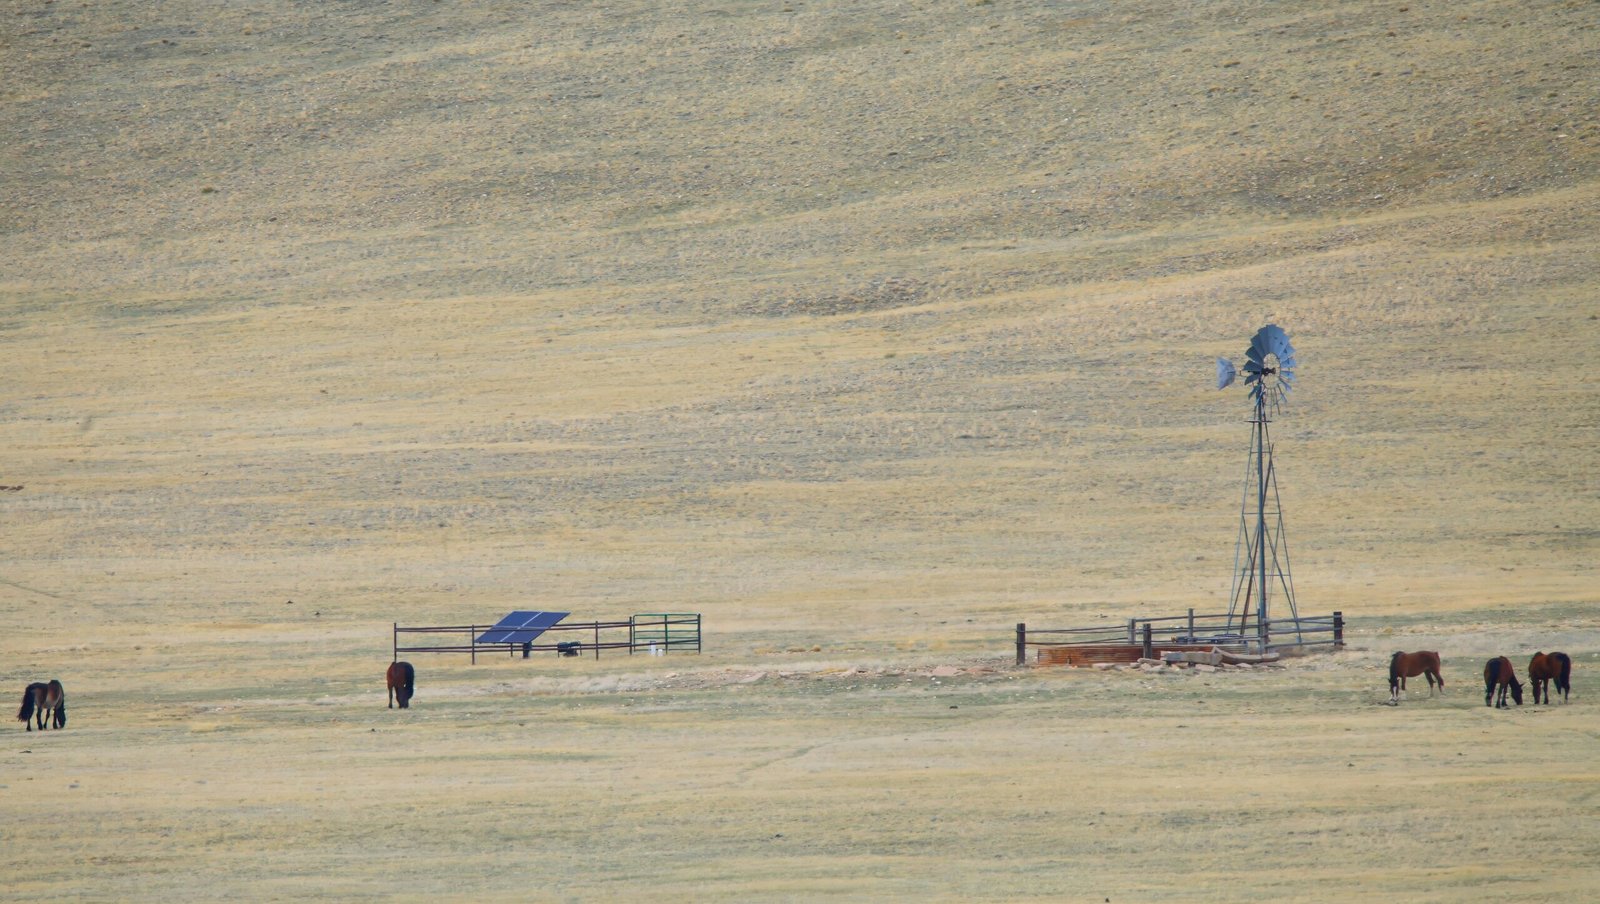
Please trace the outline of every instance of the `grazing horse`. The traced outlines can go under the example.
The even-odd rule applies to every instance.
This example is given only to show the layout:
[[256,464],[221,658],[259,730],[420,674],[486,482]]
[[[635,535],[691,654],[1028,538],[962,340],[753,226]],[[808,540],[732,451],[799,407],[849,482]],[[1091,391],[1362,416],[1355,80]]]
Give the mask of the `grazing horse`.
[[1533,687],[1534,703],[1541,703],[1541,690],[1543,694],[1543,701],[1546,705],[1551,702],[1549,683],[1554,678],[1557,691],[1562,693],[1564,702],[1570,698],[1570,687],[1571,660],[1567,654],[1559,652],[1548,653],[1538,652],[1532,658],[1528,667],[1528,674]]
[[25,723],[28,731],[33,731],[35,721],[40,731],[46,730],[48,715],[50,727],[57,729],[64,728],[67,721],[64,689],[59,680],[52,679],[49,683],[38,682],[30,683],[25,690],[21,703],[17,719]]
[[1405,688],[1405,678],[1423,675],[1427,677],[1431,698],[1436,680],[1441,694],[1444,686],[1441,671],[1441,661],[1438,653],[1434,651],[1419,651],[1410,653],[1397,651],[1392,655],[1389,676],[1389,682],[1391,690],[1391,704],[1398,704],[1400,692]]
[[[1518,706],[1523,704],[1522,684],[1515,677],[1513,665],[1508,658],[1501,656],[1486,662],[1484,672],[1486,687],[1485,706],[1493,705],[1497,708],[1509,708],[1506,699],[1507,689]],[[1498,689],[1498,700],[1494,702],[1496,694]]]
[[387,683],[389,694],[389,708],[393,708],[397,699],[399,708],[404,709],[409,707],[409,703],[414,693],[415,670],[409,662],[395,661],[389,666],[387,672]]

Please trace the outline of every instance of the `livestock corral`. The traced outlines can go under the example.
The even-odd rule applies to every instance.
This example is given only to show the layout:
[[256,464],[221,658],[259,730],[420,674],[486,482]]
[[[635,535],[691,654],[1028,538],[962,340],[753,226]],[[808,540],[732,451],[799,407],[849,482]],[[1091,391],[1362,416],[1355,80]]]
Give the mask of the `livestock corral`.
[[[408,626],[392,625],[392,655],[395,660],[408,653],[466,653],[474,664],[480,655],[502,653],[509,657],[530,658],[534,652],[554,653],[563,656],[591,655],[597,660],[603,650],[654,655],[702,651],[701,616],[697,613],[659,613],[637,614],[621,620],[567,621],[564,613],[554,613],[561,617],[534,630],[501,630],[494,634],[507,620],[490,625]],[[538,638],[546,634],[568,639],[540,642]]]
[[1016,664],[1024,665],[1032,648],[1036,664],[1086,666],[1153,660],[1170,653],[1218,652],[1236,656],[1301,655],[1311,652],[1343,649],[1345,625],[1342,611],[1323,616],[1278,618],[1248,625],[1230,614],[1196,614],[1192,608],[1183,616],[1129,618],[1125,624],[1052,629],[1029,629],[1025,623],[1016,624]]

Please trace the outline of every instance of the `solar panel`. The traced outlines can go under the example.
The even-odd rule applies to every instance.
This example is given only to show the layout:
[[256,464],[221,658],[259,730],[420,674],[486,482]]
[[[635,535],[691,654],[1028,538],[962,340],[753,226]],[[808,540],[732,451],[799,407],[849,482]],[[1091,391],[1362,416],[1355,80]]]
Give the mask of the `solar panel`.
[[531,642],[546,630],[559,622],[571,613],[563,612],[526,611],[515,611],[510,613],[475,640],[478,644],[515,644]]

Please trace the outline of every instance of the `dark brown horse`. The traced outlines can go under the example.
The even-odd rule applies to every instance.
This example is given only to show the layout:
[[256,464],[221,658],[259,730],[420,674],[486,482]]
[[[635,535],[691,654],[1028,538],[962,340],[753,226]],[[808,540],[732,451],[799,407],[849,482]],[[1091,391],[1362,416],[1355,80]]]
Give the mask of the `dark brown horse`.
[[1436,680],[1441,694],[1444,686],[1441,671],[1441,661],[1438,653],[1434,651],[1397,652],[1391,658],[1389,680],[1391,691],[1391,704],[1398,704],[1400,693],[1405,687],[1405,678],[1426,675],[1428,681],[1431,698]]
[[40,731],[46,730],[48,715],[50,727],[57,729],[64,728],[67,720],[64,689],[59,680],[52,679],[49,683],[38,682],[30,683],[25,690],[17,718],[26,724],[28,732],[33,730],[35,720]]
[[[1486,689],[1485,706],[1493,705],[1497,708],[1509,708],[1506,699],[1507,690],[1518,706],[1523,704],[1522,686],[1515,676],[1513,665],[1508,658],[1501,656],[1486,662],[1484,670]],[[1498,700],[1494,699],[1498,689]]]
[[1549,687],[1550,680],[1554,680],[1558,692],[1562,693],[1564,702],[1570,698],[1570,687],[1571,660],[1567,654],[1560,652],[1547,653],[1539,652],[1532,657],[1528,667],[1528,675],[1533,688],[1534,702],[1539,705],[1543,692],[1543,703],[1547,704],[1551,702]]
[[395,661],[389,666],[387,672],[387,683],[389,694],[389,708],[393,708],[397,699],[399,708],[409,708],[409,703],[414,694],[415,670],[409,662]]

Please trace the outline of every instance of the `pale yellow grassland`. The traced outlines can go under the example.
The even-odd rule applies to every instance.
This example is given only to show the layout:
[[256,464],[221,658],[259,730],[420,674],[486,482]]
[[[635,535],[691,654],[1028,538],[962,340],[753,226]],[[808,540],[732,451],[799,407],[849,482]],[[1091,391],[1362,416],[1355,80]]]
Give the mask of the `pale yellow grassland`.
[[[1600,343],[1600,34],[1594,2],[1220,3],[844,2],[241,4],[0,3],[0,487],[0,572],[0,690],[59,676],[69,691],[68,729],[34,734],[13,723],[0,750],[0,899],[1069,900],[1580,900],[1600,883],[1592,675],[1600,674],[1596,452]],[[1013,667],[1011,632],[1226,608],[1249,433],[1244,392],[1211,389],[1214,357],[1238,358],[1266,322],[1284,325],[1300,352],[1299,391],[1271,429],[1302,614],[1346,613],[1352,649],[1271,670],[1153,675]],[[486,659],[416,654],[420,696],[405,713],[383,705],[392,625],[488,623],[512,608],[557,608],[583,620],[665,611],[704,613],[701,656]],[[1482,661],[1544,649],[1574,656],[1572,702],[1498,712],[1481,705]],[[1440,650],[1448,687],[1387,708],[1386,657],[1395,648]]]

